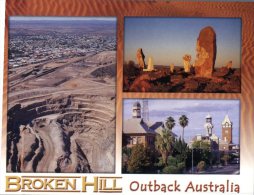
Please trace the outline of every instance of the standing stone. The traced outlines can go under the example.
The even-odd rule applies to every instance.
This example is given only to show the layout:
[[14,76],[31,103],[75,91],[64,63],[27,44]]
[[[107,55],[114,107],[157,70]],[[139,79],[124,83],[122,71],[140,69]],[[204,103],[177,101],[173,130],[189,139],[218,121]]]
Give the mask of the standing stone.
[[229,61],[226,66],[228,69],[232,68],[233,63],[231,62],[233,61]]
[[145,56],[142,50],[142,48],[139,48],[137,51],[136,58],[137,56],[137,61],[139,68],[145,69],[144,68],[146,67],[145,62],[144,60]]
[[174,64],[172,64],[174,63],[170,64],[170,72],[173,73],[174,73]]
[[183,57],[184,71],[184,72],[189,73],[190,72],[191,64],[190,63],[191,59],[191,55],[185,54]]
[[200,32],[199,36],[197,40],[196,50],[197,54],[196,53],[195,70],[195,75],[199,77],[212,77],[213,72],[216,58],[216,34],[212,27],[208,26],[208,27],[203,28]]
[[148,68],[147,66],[148,71],[153,71],[154,70],[154,66],[152,57],[149,57],[148,60]]

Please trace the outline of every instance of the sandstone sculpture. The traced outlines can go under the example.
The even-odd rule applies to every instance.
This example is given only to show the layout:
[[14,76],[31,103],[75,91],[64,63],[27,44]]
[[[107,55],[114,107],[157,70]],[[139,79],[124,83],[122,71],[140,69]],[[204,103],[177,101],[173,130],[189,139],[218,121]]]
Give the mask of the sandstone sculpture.
[[143,71],[153,71],[154,70],[154,66],[152,57],[149,57],[148,60],[148,64],[146,69],[143,69]]
[[185,72],[187,73],[190,72],[191,64],[190,63],[191,59],[191,55],[187,54],[186,53],[183,57],[184,71]]
[[154,66],[152,57],[149,57],[148,62],[148,70],[150,71],[154,70]]
[[216,58],[216,34],[213,28],[209,26],[204,28],[200,31],[200,32],[199,36],[197,40],[196,50],[197,54],[196,55],[195,68],[195,72],[196,76],[201,77],[208,77],[208,78],[212,76],[214,69],[215,62]]
[[233,66],[232,61],[229,61],[226,66],[228,69],[232,68],[232,64]]
[[170,64],[170,72],[173,73],[174,73],[174,64]]
[[142,50],[142,48],[139,48],[137,51],[136,58],[137,56],[137,59],[138,67],[143,69],[146,68],[145,61],[144,60],[145,56]]

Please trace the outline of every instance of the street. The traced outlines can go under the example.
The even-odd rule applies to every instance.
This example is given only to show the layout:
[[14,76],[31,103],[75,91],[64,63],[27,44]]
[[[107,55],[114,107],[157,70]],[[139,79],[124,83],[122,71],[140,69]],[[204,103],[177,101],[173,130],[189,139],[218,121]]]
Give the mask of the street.
[[206,171],[202,172],[202,174],[239,174],[240,172],[239,164],[230,165],[232,164],[225,166],[216,168],[210,169]]

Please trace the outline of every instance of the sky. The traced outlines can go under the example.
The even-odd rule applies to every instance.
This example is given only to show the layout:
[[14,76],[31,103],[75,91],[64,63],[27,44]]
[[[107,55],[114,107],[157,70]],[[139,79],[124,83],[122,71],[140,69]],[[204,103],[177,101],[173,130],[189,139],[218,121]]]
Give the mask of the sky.
[[152,57],[155,65],[168,65],[172,63],[178,66],[183,66],[182,57],[186,54],[190,54],[192,57],[191,63],[194,63],[196,54],[196,42],[200,32],[205,26],[212,26],[216,33],[217,45],[217,56],[215,64],[215,67],[225,66],[229,61],[233,60],[233,67],[239,67],[241,58],[241,18],[170,18],[148,17],[125,17],[124,38],[124,61],[132,60],[136,62],[136,52],[138,48],[142,48],[146,58],[145,57],[146,64],[148,61],[148,57]]
[[[165,122],[166,118],[170,116],[174,118],[176,122],[176,126],[173,128],[173,132],[180,136],[182,131],[182,127],[178,123],[179,117],[184,114],[189,118],[189,123],[185,130],[185,139],[188,143],[196,134],[205,134],[204,123],[205,125],[205,118],[209,113],[212,117],[214,127],[212,132],[221,138],[221,124],[224,118],[227,113],[229,117],[233,124],[233,143],[239,144],[239,140],[240,108],[240,100],[189,100],[169,99],[171,100],[163,99],[148,99],[149,109],[149,120],[153,122],[161,121]],[[125,99],[123,104],[124,108],[123,116],[125,120],[132,118],[132,106],[134,102],[138,101],[142,104],[142,99]]]

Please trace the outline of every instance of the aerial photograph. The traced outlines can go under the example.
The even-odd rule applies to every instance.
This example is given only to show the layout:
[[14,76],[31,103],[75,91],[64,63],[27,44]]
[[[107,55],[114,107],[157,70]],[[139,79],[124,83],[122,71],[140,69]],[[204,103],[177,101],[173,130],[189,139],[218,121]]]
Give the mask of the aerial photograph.
[[241,93],[241,18],[177,18],[155,17],[125,17],[124,34],[124,51],[123,74],[123,92],[138,92],[197,93]]
[[125,99],[123,103],[123,125],[122,148],[122,173],[157,174],[227,174],[236,175],[240,174],[240,147],[239,143],[240,137],[240,100],[199,100],[159,99]]
[[116,48],[116,18],[112,17],[9,17],[8,70],[8,102],[7,125],[7,158],[6,166],[7,172],[41,172],[50,173],[54,172],[79,173],[113,173],[115,169],[115,126]]

